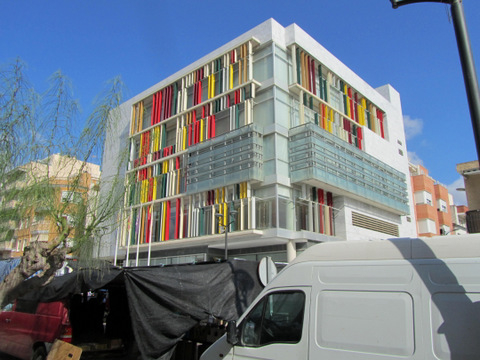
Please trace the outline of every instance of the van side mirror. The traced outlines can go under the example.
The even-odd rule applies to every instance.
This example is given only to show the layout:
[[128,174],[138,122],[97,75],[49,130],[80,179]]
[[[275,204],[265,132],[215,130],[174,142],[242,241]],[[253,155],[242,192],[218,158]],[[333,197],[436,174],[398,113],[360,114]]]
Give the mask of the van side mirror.
[[236,345],[238,342],[237,330],[236,321],[229,321],[227,325],[227,342],[232,345]]

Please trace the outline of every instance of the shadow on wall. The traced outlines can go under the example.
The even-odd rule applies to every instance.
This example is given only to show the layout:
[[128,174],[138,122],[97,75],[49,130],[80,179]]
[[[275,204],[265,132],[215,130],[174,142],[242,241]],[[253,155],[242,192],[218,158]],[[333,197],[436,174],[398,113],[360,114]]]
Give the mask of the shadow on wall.
[[[422,254],[422,259],[414,259],[402,248],[398,247],[404,258],[409,261],[422,280],[431,295],[430,317],[432,324],[432,338],[434,352],[438,358],[455,360],[478,359],[480,355],[480,293],[469,293],[461,284],[468,284],[469,274],[461,264],[447,264],[438,258],[427,244],[420,239],[415,244],[416,249]],[[457,278],[452,269],[463,278],[461,282]]]

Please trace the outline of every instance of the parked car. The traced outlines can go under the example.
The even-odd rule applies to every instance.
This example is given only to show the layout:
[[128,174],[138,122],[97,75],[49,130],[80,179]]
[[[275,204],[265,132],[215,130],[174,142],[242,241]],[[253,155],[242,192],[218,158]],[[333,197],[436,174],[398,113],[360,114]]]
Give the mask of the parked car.
[[37,303],[32,301],[19,299],[14,303],[4,308],[0,316],[0,352],[8,354],[24,360],[44,360],[52,344],[56,339],[71,343],[72,339],[72,328],[68,316],[68,310],[64,301],[58,301],[47,303]]
[[[121,355],[127,351],[135,351],[133,337],[127,303],[122,289],[115,289],[110,291],[103,289],[87,292],[83,294],[75,294],[63,300],[45,303],[22,299],[18,299],[12,304],[6,307],[0,315],[0,352],[20,359],[31,360],[45,360],[53,342],[57,339],[70,343],[82,349],[82,358],[96,359],[102,355]],[[116,294],[113,301],[109,301],[111,293]]]

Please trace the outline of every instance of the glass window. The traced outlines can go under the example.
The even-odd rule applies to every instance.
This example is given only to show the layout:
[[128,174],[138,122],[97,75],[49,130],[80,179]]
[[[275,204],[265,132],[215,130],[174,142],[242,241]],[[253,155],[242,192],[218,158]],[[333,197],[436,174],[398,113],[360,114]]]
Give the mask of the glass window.
[[273,77],[273,58],[272,49],[271,45],[257,51],[254,56],[253,63],[253,77],[258,81],[262,82]]
[[241,345],[255,347],[275,343],[296,343],[300,341],[302,335],[305,301],[305,293],[298,291],[280,292],[272,293],[264,297],[253,309],[243,321],[240,330]]
[[64,203],[68,202],[71,203],[80,203],[82,199],[82,195],[80,193],[72,191],[62,191],[61,196],[61,202]]
[[333,86],[330,86],[330,103],[332,107],[339,111],[343,112],[343,97],[340,91]]
[[420,219],[422,220],[418,220],[418,230],[419,234],[429,233],[433,233],[436,234],[436,222],[430,219]]
[[437,207],[438,211],[445,212],[447,212],[447,204],[445,200],[439,199],[437,201]]
[[432,194],[426,191],[417,191],[419,192],[415,192],[414,196],[415,200],[415,204],[425,204],[432,205]]

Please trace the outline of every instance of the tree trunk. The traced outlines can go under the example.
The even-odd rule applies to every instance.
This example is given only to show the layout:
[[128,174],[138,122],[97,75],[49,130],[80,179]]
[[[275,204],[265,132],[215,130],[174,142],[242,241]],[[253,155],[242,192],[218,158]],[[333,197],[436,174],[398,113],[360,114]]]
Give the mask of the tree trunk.
[[[64,248],[58,248],[50,249],[48,243],[36,241],[24,249],[24,254],[18,266],[11,271],[0,285],[0,311],[6,305],[12,302],[17,298],[34,289],[37,289],[51,281],[57,271],[62,267],[66,257],[66,252]],[[33,275],[40,270],[40,273],[35,276],[35,281],[30,282],[28,287],[22,285],[24,281]]]

